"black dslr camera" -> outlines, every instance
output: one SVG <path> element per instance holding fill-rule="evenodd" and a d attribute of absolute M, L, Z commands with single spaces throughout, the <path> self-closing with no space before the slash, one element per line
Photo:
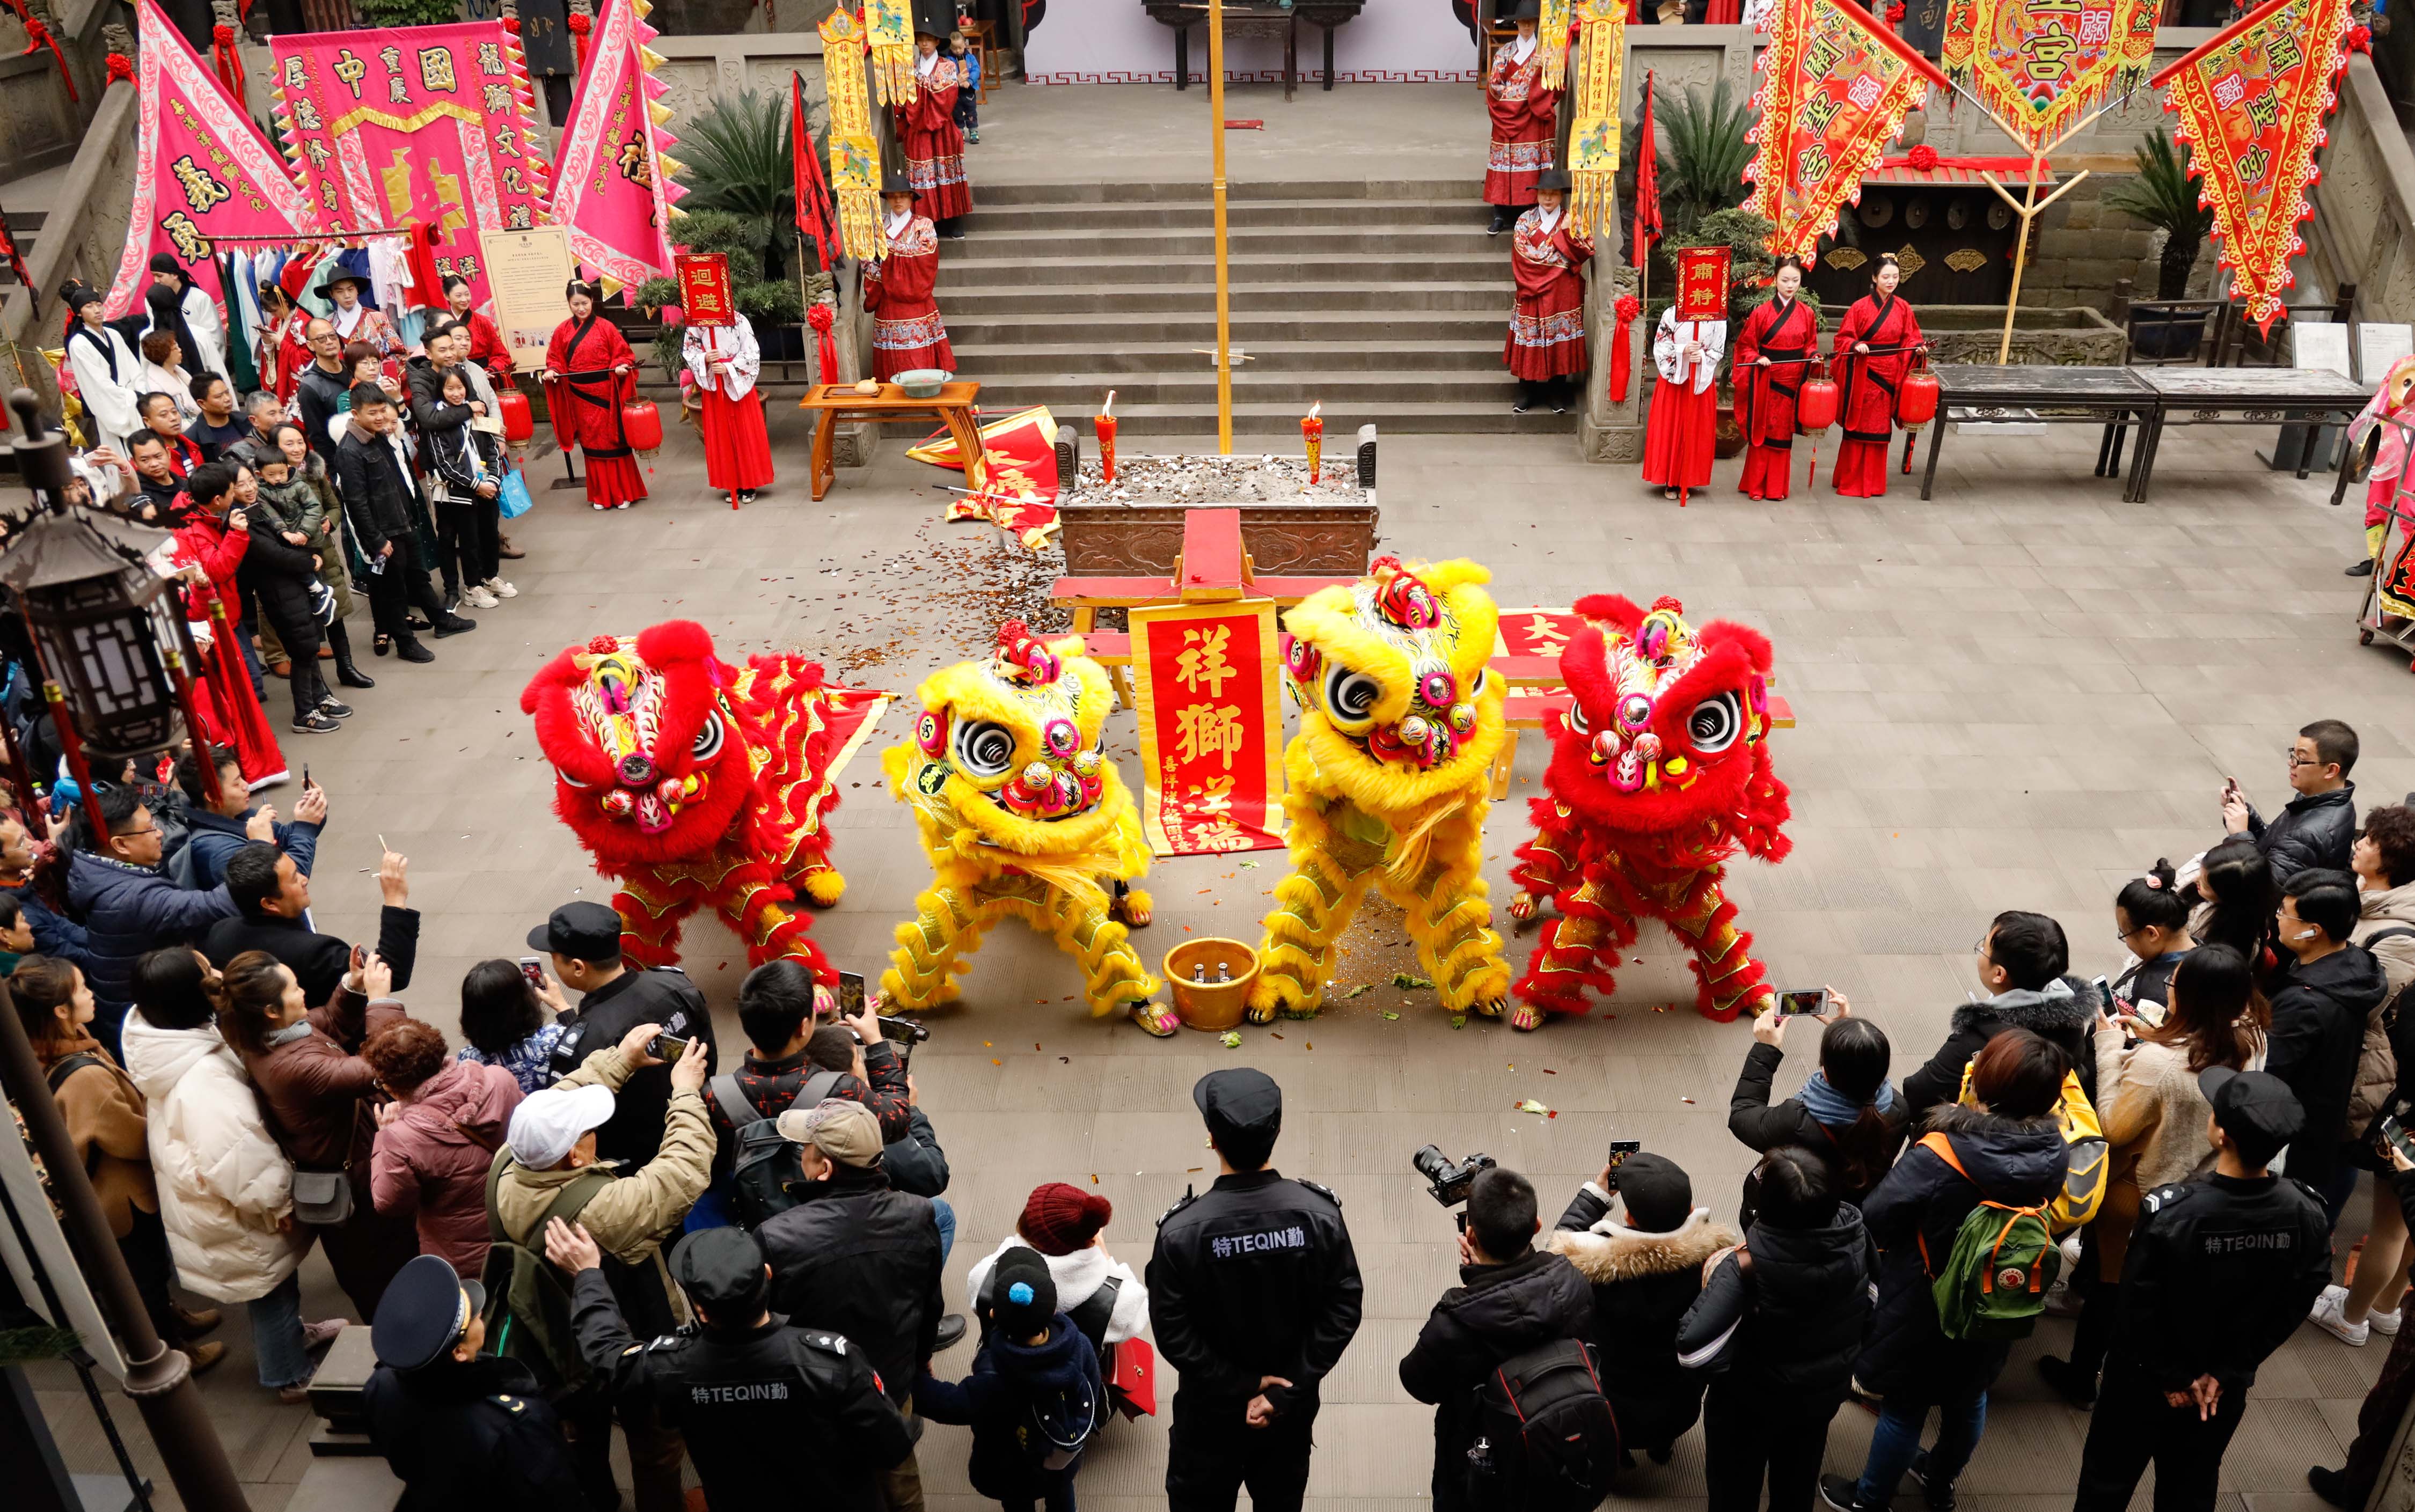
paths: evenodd
<path fill-rule="evenodd" d="M 1454 1163 L 1435 1145 L 1430 1144 L 1418 1149 L 1411 1158 L 1412 1167 L 1429 1182 L 1430 1193 L 1444 1207 L 1460 1207 L 1467 1201 L 1473 1182 L 1481 1172 L 1496 1167 L 1497 1161 L 1487 1154 L 1475 1153 Z M 1463 1211 L 1455 1215 L 1460 1228 L 1463 1233 L 1467 1218 Z"/>

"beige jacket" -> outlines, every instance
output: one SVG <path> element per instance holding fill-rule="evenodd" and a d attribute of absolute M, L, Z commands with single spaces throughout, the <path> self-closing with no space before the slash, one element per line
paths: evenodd
<path fill-rule="evenodd" d="M 2360 1140 L 2396 1085 L 2397 1072 L 2385 1016 L 2400 990 L 2415 978 L 2415 936 L 2397 935 L 2369 947 L 2386 975 L 2390 992 L 2372 1012 L 2365 1029 L 2347 1117 L 2339 1136 L 2343 1142 Z M 2361 917 L 2349 938 L 2361 946 L 2384 930 L 2415 928 L 2415 882 L 2389 890 L 2360 892 Z"/>
<path fill-rule="evenodd" d="M 638 1171 L 623 1174 L 591 1198 L 578 1218 L 601 1250 L 630 1265 L 652 1263 L 661 1269 L 660 1247 L 679 1234 L 689 1210 L 709 1185 L 715 1143 L 700 1093 L 675 1089 L 668 1104 L 662 1143 L 656 1157 Z M 535 1171 L 513 1161 L 507 1164 L 496 1190 L 496 1209 L 506 1231 L 524 1246 L 542 1253 L 545 1238 L 536 1226 L 563 1186 L 580 1174 L 569 1165 Z M 633 1070 L 616 1044 L 594 1052 L 557 1085 L 602 1085 L 618 1092 Z M 685 1319 L 684 1296 L 665 1272 L 664 1280 L 676 1310 Z"/>
<path fill-rule="evenodd" d="M 2109 1169 L 2115 1181 L 2126 1181 L 2142 1190 L 2188 1178 L 2212 1154 L 2206 1131 L 2210 1107 L 2188 1069 L 2185 1047 L 2143 1041 L 2125 1047 L 2123 1032 L 2116 1028 L 2098 1030 L 2093 1040 L 2097 1059 L 2096 1103 L 2109 1148 Z"/>

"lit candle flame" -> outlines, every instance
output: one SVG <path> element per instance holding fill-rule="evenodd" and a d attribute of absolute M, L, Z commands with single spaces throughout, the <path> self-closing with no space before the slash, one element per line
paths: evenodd
<path fill-rule="evenodd" d="M 1313 402 L 1308 417 L 1311 419 L 1315 419 L 1321 408 L 1321 401 Z"/>
<path fill-rule="evenodd" d="M 1111 389 L 1108 393 L 1101 412 L 1102 416 L 1111 414 L 1116 391 Z"/>

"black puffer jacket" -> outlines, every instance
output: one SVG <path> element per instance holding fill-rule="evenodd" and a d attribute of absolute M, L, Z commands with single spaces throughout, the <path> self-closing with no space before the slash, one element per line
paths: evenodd
<path fill-rule="evenodd" d="M 2353 783 L 2349 781 L 2334 791 L 2293 798 L 2277 817 L 2269 823 L 2250 805 L 2249 831 L 2265 856 L 2276 883 L 2285 882 L 2291 875 L 2305 869 L 2348 870 L 2357 830 Z"/>
<path fill-rule="evenodd" d="M 1432 1495 L 1437 1512 L 1468 1507 L 1466 1453 L 1478 1429 L 1477 1389 L 1498 1364 L 1531 1349 L 1567 1339 L 1590 1340 L 1594 1321 L 1587 1284 L 1564 1256 L 1545 1251 L 1535 1251 L 1507 1265 L 1462 1266 L 1462 1285 L 1447 1291 L 1434 1307 L 1410 1353 L 1399 1364 L 1400 1380 L 1412 1398 L 1435 1406 Z"/>
<path fill-rule="evenodd" d="M 1955 1009 L 1947 1038 L 1925 1066 L 1905 1078 L 1900 1085 L 1910 1115 L 1915 1118 L 1931 1108 L 1957 1101 L 1967 1064 L 1989 1040 L 2008 1028 L 2028 1028 L 2060 1047 L 2093 1105 L 2095 1067 L 2092 1040 L 2100 1002 L 2092 981 L 2066 975 L 2041 990 L 2015 989 L 1983 1001 L 1966 1003 Z"/>
<path fill-rule="evenodd" d="M 1772 1102 L 1774 1078 L 1784 1054 L 1778 1046 L 1757 1042 L 1751 1047 L 1732 1097 L 1728 1124 L 1731 1134 L 1748 1148 L 1762 1152 L 1791 1145 L 1818 1154 L 1828 1169 L 1831 1191 L 1856 1205 L 1882 1179 L 1903 1147 L 1909 1117 L 1904 1098 L 1898 1094 L 1878 1116 L 1884 1132 L 1874 1149 L 1865 1152 L 1858 1179 L 1845 1144 L 1852 1122 L 1830 1127 L 1818 1120 L 1799 1098 Z M 1748 1175 L 1738 1221 L 1750 1224 L 1757 1195 L 1755 1175 Z"/>
<path fill-rule="evenodd" d="M 1812 1403 L 1842 1400 L 1871 1310 L 1872 1282 L 1881 1263 L 1858 1208 L 1839 1201 L 1826 1223 L 1808 1228 L 1783 1228 L 1758 1222 L 1748 1233 L 1748 1259 L 1733 1254 L 1719 1263 L 1681 1324 L 1674 1342 L 1679 1360 L 1691 1370 L 1733 1374 L 1748 1394 Z"/>
<path fill-rule="evenodd" d="M 803 1183 L 804 1202 L 763 1223 L 756 1233 L 774 1274 L 771 1306 L 800 1326 L 838 1332 L 865 1352 L 892 1400 L 903 1404 L 934 1349 L 938 1325 L 946 1310 L 942 1291 L 942 1256 L 935 1216 L 929 1200 L 892 1190 L 885 1171 L 840 1165 L 828 1181 Z"/>
<path fill-rule="evenodd" d="M 1693 1425 L 1700 1413 L 1704 1379 L 1678 1365 L 1675 1340 L 1678 1327 L 1702 1291 L 1702 1266 L 1714 1253 L 1739 1241 L 1734 1231 L 1711 1220 L 1707 1209 L 1696 1209 L 1683 1225 L 1669 1233 L 1645 1233 L 1609 1220 L 1609 1205 L 1598 1188 L 1587 1183 L 1545 1242 L 1553 1252 L 1567 1256 L 1590 1285 L 1592 1315 L 1590 1339 L 1599 1347 L 1601 1384 L 1615 1411 L 1624 1446 L 1629 1451 L 1666 1450 Z"/>
<path fill-rule="evenodd" d="M 1872 1393 L 1911 1402 L 1945 1400 L 1985 1389 L 2005 1364 L 2009 1340 L 1950 1340 L 1941 1332 L 1926 1255 L 1941 1265 L 1951 1252 L 1963 1220 L 1983 1199 L 2018 1206 L 2043 1204 L 2062 1188 L 2067 1166 L 2066 1147 L 2053 1118 L 2013 1120 L 1971 1108 L 1951 1105 L 1931 1111 L 1925 1129 L 1945 1135 L 1967 1177 L 1924 1144 L 1915 1143 L 1860 1207 L 1864 1220 L 1882 1253 L 1877 1312 L 1852 1373 Z"/>
<path fill-rule="evenodd" d="M 2286 1161 L 2288 1174 L 2320 1190 L 2335 1170 L 2339 1147 L 2335 1132 L 2345 1124 L 2368 1021 L 2389 992 L 2387 977 L 2378 961 L 2363 947 L 2351 944 L 2307 965 L 2288 957 L 2266 983 L 2272 1012 L 2266 1069 L 2289 1085 L 2304 1109 L 2304 1134 L 2291 1145 Z"/>

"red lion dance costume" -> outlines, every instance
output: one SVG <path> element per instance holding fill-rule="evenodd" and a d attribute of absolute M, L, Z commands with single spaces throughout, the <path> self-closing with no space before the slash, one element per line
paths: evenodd
<path fill-rule="evenodd" d="M 746 945 L 750 966 L 790 955 L 827 983 L 836 979 L 794 907 L 798 891 L 818 906 L 837 902 L 845 883 L 829 861 L 825 817 L 837 801 L 834 779 L 849 746 L 836 726 L 868 730 L 885 698 L 827 684 L 820 665 L 788 654 L 755 655 L 742 670 L 716 658 L 709 633 L 696 622 L 673 620 L 629 637 L 602 636 L 562 652 L 529 683 L 520 701 L 557 775 L 556 812 L 593 857 L 598 872 L 622 883 L 612 901 L 622 921 L 624 955 L 642 966 L 674 963 L 682 923 L 698 906 L 712 906 Z"/>
<path fill-rule="evenodd" d="M 1595 626 L 1570 642 L 1560 667 L 1575 702 L 1551 733 L 1554 750 L 1545 778 L 1548 795 L 1532 801 L 1537 837 L 1517 851 L 1512 918 L 1533 918 L 1538 898 L 1549 894 L 1560 917 L 1548 922 L 1516 992 L 1524 1028 L 1538 1025 L 1541 1012 L 1582 1013 L 1587 988 L 1611 995 L 1617 953 L 1636 938 L 1638 920 L 1658 918 L 1689 941 L 1702 1015 L 1722 1022 L 1766 1008 L 1774 996 L 1721 889 L 1725 860 L 1738 848 L 1773 863 L 1787 856 L 1788 789 L 1773 775 L 1768 750 L 1771 644 L 1756 630 L 1720 620 L 1693 631 L 1675 598 L 1660 597 L 1648 614 L 1622 596 L 1596 594 L 1574 606 Z"/>

